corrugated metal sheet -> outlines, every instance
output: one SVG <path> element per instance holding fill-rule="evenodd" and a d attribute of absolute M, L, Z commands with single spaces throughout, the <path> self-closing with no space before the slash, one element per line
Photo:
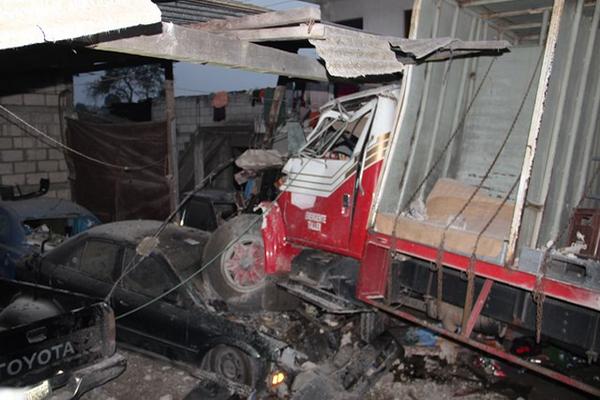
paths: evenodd
<path fill-rule="evenodd" d="M 0 49 L 15 48 L 40 43 L 74 39 L 96 34 L 142 25 L 149 25 L 161 22 L 161 12 L 150 0 L 32 0 L 28 1 L 16 0 L 2 0 L 0 4 Z"/>
<path fill-rule="evenodd" d="M 463 41 L 459 39 L 448 37 L 440 37 L 442 38 L 422 39 L 407 39 L 401 38 L 390 40 L 391 48 L 400 56 L 413 58 L 419 60 L 440 60 L 450 58 L 454 56 L 462 56 L 473 53 L 486 52 L 504 52 L 510 47 L 510 43 L 504 40 L 476 41 Z"/>
<path fill-rule="evenodd" d="M 261 7 L 257 7 L 252 5 L 235 1 L 211 0 L 178 0 L 176 1 L 155 1 L 162 13 L 162 20 L 165 22 L 172 22 L 178 24 L 185 24 L 203 22 L 213 19 L 221 19 L 229 17 L 237 17 L 269 11 Z"/>
<path fill-rule="evenodd" d="M 401 72 L 406 65 L 424 61 L 439 60 L 461 55 L 483 52 L 502 52 L 508 49 L 510 43 L 503 40 L 489 41 L 464 41 L 447 37 L 428 39 L 406 39 L 376 35 L 330 25 L 324 25 L 324 39 L 310 39 L 310 43 L 315 46 L 319 56 L 325 60 L 328 72 L 334 76 L 349 78 L 371 75 L 385 75 Z"/>
<path fill-rule="evenodd" d="M 325 25 L 325 40 L 310 39 L 310 43 L 314 45 L 319 56 L 325 60 L 327 71 L 334 76 L 350 78 L 375 74 L 380 75 L 397 73 L 404 69 L 404 64 L 398 61 L 395 54 L 390 48 L 389 42 L 382 36 L 375 35 L 332 26 Z"/>

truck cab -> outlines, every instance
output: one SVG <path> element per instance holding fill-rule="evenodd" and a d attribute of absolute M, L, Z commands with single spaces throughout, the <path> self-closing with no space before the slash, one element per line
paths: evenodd
<path fill-rule="evenodd" d="M 278 200 L 279 208 L 285 210 L 282 216 L 289 241 L 300 245 L 327 250 L 357 258 L 361 257 L 366 231 L 366 225 L 376 182 L 393 127 L 395 114 L 399 101 L 399 85 L 390 85 L 337 99 L 323 106 L 317 127 L 307 136 L 307 142 L 297 155 L 291 157 L 283 169 L 288 179 L 281 189 L 285 192 Z"/>

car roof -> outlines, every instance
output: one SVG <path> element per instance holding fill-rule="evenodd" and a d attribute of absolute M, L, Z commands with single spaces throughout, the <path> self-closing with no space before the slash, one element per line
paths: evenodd
<path fill-rule="evenodd" d="M 91 212 L 85 208 L 71 201 L 63 199 L 47 197 L 40 197 L 36 198 L 8 201 L 0 201 L 0 207 L 9 208 L 13 210 L 21 221 L 30 220 L 88 216 L 94 216 Z"/>
<path fill-rule="evenodd" d="M 177 225 L 170 222 L 159 236 L 157 248 L 183 276 L 187 276 L 186 272 L 201 262 L 204 247 L 210 236 L 209 233 L 196 229 Z M 155 234 L 161 225 L 162 221 L 148 220 L 126 220 L 95 226 L 84 232 L 84 236 L 106 239 L 122 243 L 129 246 L 134 247 L 144 238 Z"/>
<path fill-rule="evenodd" d="M 205 189 L 197 192 L 193 194 L 192 198 L 206 198 L 211 200 L 215 202 L 222 202 L 235 203 L 236 192 L 227 190 L 219 189 L 214 189 Z M 184 195 L 188 196 L 189 192 Z"/>

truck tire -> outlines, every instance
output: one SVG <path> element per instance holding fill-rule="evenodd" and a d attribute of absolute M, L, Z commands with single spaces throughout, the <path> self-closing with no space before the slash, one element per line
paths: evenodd
<path fill-rule="evenodd" d="M 242 310 L 255 310 L 262 304 L 262 295 L 265 285 L 264 258 L 264 247 L 260 227 L 261 219 L 255 214 L 242 214 L 226 222 L 214 231 L 204 249 L 203 260 L 210 263 L 203 272 L 203 278 L 213 292 L 233 309 Z"/>

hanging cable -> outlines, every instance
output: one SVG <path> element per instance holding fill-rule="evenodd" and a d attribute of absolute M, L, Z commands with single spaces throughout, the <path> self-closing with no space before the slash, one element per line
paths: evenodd
<path fill-rule="evenodd" d="M 267 215 L 277 202 L 278 199 L 283 195 L 284 191 L 281 191 L 269 205 L 264 209 L 262 214 L 258 215 L 249 223 L 247 227 L 240 232 L 238 236 L 213 257 L 205 263 L 189 276 L 174 286 L 163 293 L 132 309 L 117 316 L 115 319 L 119 320 L 143 309 L 160 300 L 189 282 L 197 276 L 221 256 L 235 244 L 259 222 L 263 217 Z M 287 185 L 295 181 L 299 175 L 310 162 L 302 163 L 302 166 L 298 172 L 294 173 L 294 177 L 288 177 Z"/>
<path fill-rule="evenodd" d="M 112 286 L 108 293 L 105 297 L 105 301 L 108 302 L 117 286 L 127 274 L 131 272 L 143 261 L 149 256 L 152 251 L 158 244 L 158 238 L 170 222 L 179 212 L 184 205 L 199 191 L 208 183 L 209 183 L 219 174 L 233 163 L 235 159 L 229 159 L 220 164 L 214 169 L 203 179 L 180 201 L 176 207 L 163 221 L 154 234 L 150 237 L 145 238 L 140 242 L 136 248 L 136 253 L 142 256 L 135 262 L 135 256 L 129 261 L 128 265 L 124 267 L 122 272 Z"/>
<path fill-rule="evenodd" d="M 149 164 L 141 166 L 124 166 L 111 163 L 98 159 L 83 153 L 69 146 L 54 138 L 32 125 L 4 106 L 0 104 L 0 109 L 5 115 L 1 115 L 6 121 L 18 127 L 31 136 L 35 137 L 35 135 L 40 136 L 48 142 L 46 142 L 50 147 L 63 150 L 78 156 L 91 162 L 96 163 L 105 167 L 121 170 L 127 172 L 144 170 L 151 167 L 164 163 L 166 157 Z"/>

